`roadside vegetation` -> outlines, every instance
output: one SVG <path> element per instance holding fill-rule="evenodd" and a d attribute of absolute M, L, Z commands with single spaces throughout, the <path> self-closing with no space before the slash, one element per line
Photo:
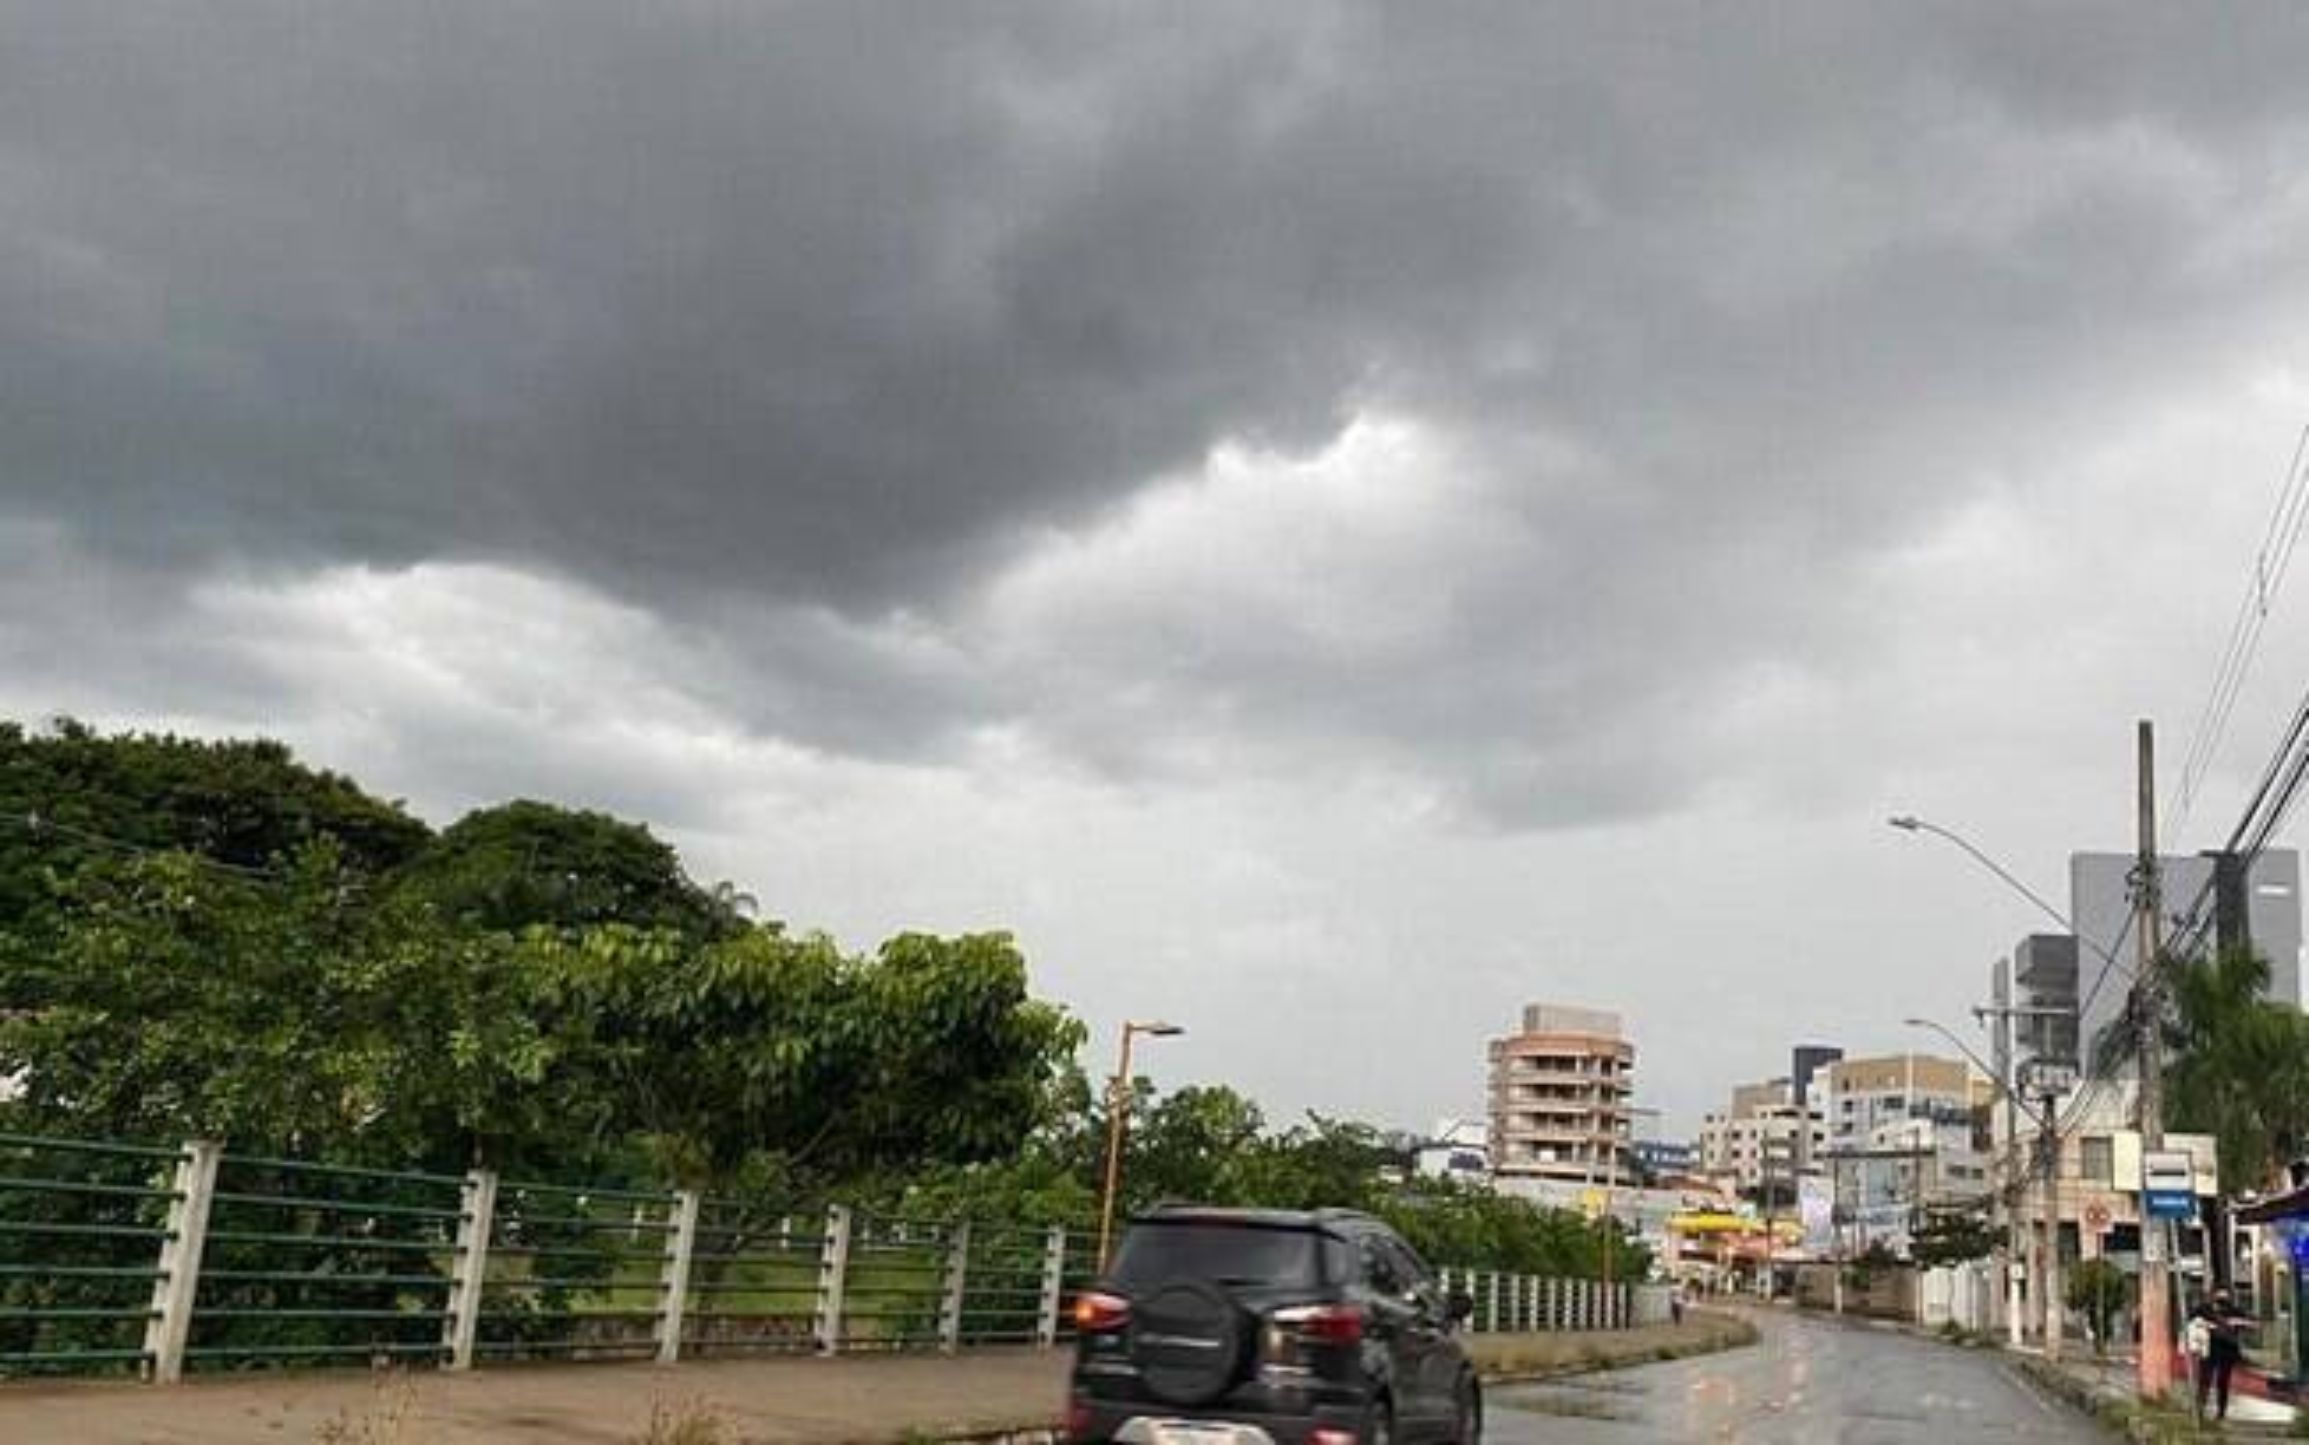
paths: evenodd
<path fill-rule="evenodd" d="M 102 733 L 62 721 L 41 730 L 0 723 L 0 1066 L 20 1087 L 0 1111 L 0 1131 L 170 1143 L 211 1136 L 244 1153 L 446 1174 L 487 1166 L 508 1177 L 693 1188 L 777 1212 L 837 1199 L 890 1212 L 1080 1225 L 1092 1220 L 1107 1108 L 1085 1064 L 1082 1024 L 1030 991 L 1026 958 L 1007 933 L 899 934 L 862 953 L 785 920 L 736 883 L 701 883 L 645 824 L 529 799 L 480 809 L 439 830 L 345 777 L 305 767 L 278 743 Z M 1390 1182 L 1398 1161 L 1378 1129 L 1318 1115 L 1278 1124 L 1236 1090 L 1204 1086 L 1162 1096 L 1134 1080 L 1125 1209 L 1167 1199 L 1282 1206 L 1355 1205 L 1384 1214 L 1431 1258 L 1538 1274 L 1595 1275 L 1605 1228 L 1576 1215 L 1444 1185 Z M 1640 1246 L 1615 1239 L 1622 1277 L 1646 1267 Z"/>

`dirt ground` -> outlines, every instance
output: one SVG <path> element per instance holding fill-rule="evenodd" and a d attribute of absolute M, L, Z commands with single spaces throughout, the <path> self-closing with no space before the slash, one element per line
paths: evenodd
<path fill-rule="evenodd" d="M 322 1372 L 210 1378 L 174 1387 L 85 1383 L 0 1385 L 0 1441 L 8 1445 L 210 1445 L 484 1445 L 690 1445 L 690 1438 L 730 1445 L 850 1445 L 1048 1423 L 1060 1412 L 1067 1358 L 1066 1352 L 990 1351 L 963 1358 L 901 1357 L 564 1366 L 500 1367 L 463 1374 Z M 679 1437 L 670 1428 L 684 1416 L 709 1416 L 720 1423 L 719 1436 Z"/>

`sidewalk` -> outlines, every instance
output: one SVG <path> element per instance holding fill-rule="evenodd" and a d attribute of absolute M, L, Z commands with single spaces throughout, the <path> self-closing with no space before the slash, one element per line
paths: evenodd
<path fill-rule="evenodd" d="M 201 1379 L 176 1387 L 83 1382 L 0 1384 L 0 1442 L 69 1442 L 78 1445 L 496 1445 L 707 1445 L 891 1445 L 1046 1429 L 1056 1423 L 1064 1397 L 1070 1351 L 1001 1350 L 949 1357 L 919 1355 L 691 1362 L 672 1367 L 632 1364 L 511 1366 L 461 1374 L 340 1372 L 249 1374 Z M 1471 1337 L 1470 1351 L 1487 1378 L 1542 1378 L 1731 1348 L 1754 1339 L 1753 1327 L 1733 1317 L 1694 1311 L 1683 1324 L 1616 1332 Z M 687 1418 L 697 1435 L 682 1437 L 672 1427 Z"/>
<path fill-rule="evenodd" d="M 2186 1375 L 2177 1377 L 2166 1407 L 2144 1410 L 2139 1403 L 2135 1360 L 2129 1355 L 2065 1355 L 2057 1362 L 2047 1360 L 2037 1348 L 2008 1349 L 2024 1372 L 2049 1390 L 2137 1440 L 2160 1440 L 2192 1431 L 2191 1384 Z M 2228 1419 L 2219 1429 L 2232 1438 L 2289 1438 L 2293 1413 L 2290 1407 L 2237 1393 L 2232 1395 Z M 2209 1418 L 2203 1428 L 2210 1434 L 2215 1426 Z"/>
<path fill-rule="evenodd" d="M 0 1385 L 0 1440 L 101 1445 L 458 1445 L 644 1445 L 688 1439 L 732 1445 L 872 1445 L 911 1439 L 939 1439 L 1050 1425 L 1060 1410 L 1070 1355 L 1064 1351 L 1001 1350 L 961 1357 L 902 1356 L 690 1362 L 671 1367 L 642 1364 L 512 1366 L 467 1373 L 266 1373 L 203 1379 L 173 1387 L 75 1382 Z M 715 1422 L 719 1434 L 675 1435 L 671 1427 L 684 1419 Z"/>

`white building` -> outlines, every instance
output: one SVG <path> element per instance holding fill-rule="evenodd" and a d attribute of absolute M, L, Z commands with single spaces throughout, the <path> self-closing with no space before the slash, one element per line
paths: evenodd
<path fill-rule="evenodd" d="M 1775 1197 L 1793 1197 L 1802 1159 L 1816 1158 L 1828 1141 L 1823 1114 L 1817 1100 L 1797 1105 L 1791 1080 L 1782 1078 L 1736 1087 L 1729 1110 L 1705 1116 L 1699 1135 L 1699 1173 L 1742 1195 L 1761 1192 L 1769 1175 Z"/>
<path fill-rule="evenodd" d="M 1449 1179 L 1464 1183 L 1479 1184 L 1487 1181 L 1490 1171 L 1488 1125 L 1480 1119 L 1446 1118 L 1438 1122 L 1432 1135 L 1419 1146 L 1414 1155 L 1414 1173 L 1421 1177 Z"/>

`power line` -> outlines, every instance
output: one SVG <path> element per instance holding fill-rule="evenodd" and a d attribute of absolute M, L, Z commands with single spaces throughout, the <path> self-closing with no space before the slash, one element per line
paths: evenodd
<path fill-rule="evenodd" d="M 254 881 L 278 884 L 284 880 L 278 871 L 229 862 L 190 848 L 148 845 L 68 824 L 35 810 L 22 815 L 10 814 L 0 815 L 0 820 L 36 837 L 48 834 L 59 835 L 125 855 L 143 858 L 179 853 L 206 867 Z"/>
<path fill-rule="evenodd" d="M 2225 736 L 2259 646 L 2273 599 L 2281 590 L 2309 517 L 2309 429 L 2306 425 L 2299 433 L 2273 508 L 2194 735 L 2166 807 L 2176 831 L 2186 823 Z"/>

